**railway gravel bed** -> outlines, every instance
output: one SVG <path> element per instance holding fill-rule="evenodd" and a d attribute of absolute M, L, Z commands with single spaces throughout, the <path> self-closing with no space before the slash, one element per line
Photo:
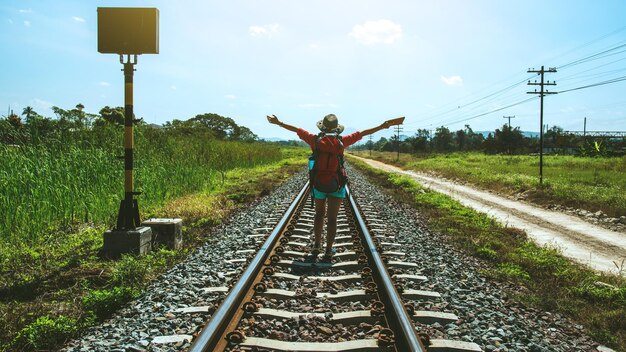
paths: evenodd
<path fill-rule="evenodd" d="M 440 292 L 442 296 L 439 307 L 456 314 L 460 319 L 456 322 L 442 326 L 437 324 L 420 326 L 432 338 L 458 339 L 477 343 L 486 351 L 596 351 L 599 345 L 586 335 L 583 327 L 560 315 L 527 308 L 510 299 L 508 292 L 518 292 L 519 288 L 491 281 L 479 274 L 480 270 L 485 268 L 484 264 L 447 244 L 445 237 L 428 232 L 421 223 L 415 211 L 409 207 L 396 201 L 373 186 L 358 173 L 350 169 L 353 193 L 367 194 L 370 204 L 378 210 L 380 217 L 386 220 L 388 228 L 394 228 L 397 243 L 401 243 L 407 256 L 404 260 L 417 263 L 421 266 L 421 273 L 428 277 L 428 281 L 422 285 L 421 289 Z M 602 351 L 611 351 L 602 347 Z M 431 309 L 435 307 L 423 307 Z"/>
<path fill-rule="evenodd" d="M 586 335 L 584 329 L 559 315 L 527 308 L 509 299 L 507 292 L 514 292 L 517 288 L 487 280 L 478 273 L 485 266 L 479 261 L 465 255 L 445 243 L 445 237 L 430 233 L 423 228 L 415 211 L 381 192 L 354 169 L 348 166 L 351 177 L 351 187 L 361 205 L 370 204 L 386 222 L 385 232 L 392 232 L 406 256 L 403 260 L 420 264 L 420 274 L 427 276 L 427 281 L 411 284 L 410 288 L 441 292 L 442 300 L 415 302 L 416 309 L 440 310 L 455 313 L 460 319 L 450 324 L 416 325 L 434 339 L 444 338 L 474 342 L 487 351 L 595 351 L 599 345 Z M 210 316 L 211 308 L 223 298 L 223 293 L 207 291 L 208 287 L 226 286 L 233 274 L 244 270 L 246 263 L 228 260 L 242 257 L 238 250 L 250 248 L 253 244 L 248 236 L 272 225 L 301 187 L 307 175 L 303 171 L 289 180 L 274 192 L 234 214 L 223 224 L 212 230 L 208 242 L 184 262 L 177 265 L 152 283 L 139 299 L 130 303 L 105 323 L 92 328 L 79 339 L 69 342 L 62 351 L 179 351 L 188 349 L 192 336 Z M 304 316 L 293 326 L 286 326 L 279 333 L 291 334 L 293 329 L 315 332 L 319 335 L 329 334 L 361 337 L 373 333 L 376 327 L 368 323 L 350 331 L 327 324 L 324 318 Z M 367 305 L 359 303 L 357 307 L 334 307 L 339 311 L 363 309 Z M 312 279 L 304 286 L 319 290 L 318 281 Z M 203 311 L 184 311 L 185 307 L 208 307 Z M 257 320 L 254 327 L 263 326 L 263 322 Z M 315 304 L 311 302 L 311 312 L 315 311 Z M 289 289 L 290 283 L 285 283 L 285 289 Z"/>

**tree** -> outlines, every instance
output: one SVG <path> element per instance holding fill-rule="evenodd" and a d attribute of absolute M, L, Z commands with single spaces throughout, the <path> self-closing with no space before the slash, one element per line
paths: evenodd
<path fill-rule="evenodd" d="M 97 126 L 101 126 L 107 124 L 117 125 L 122 126 L 124 125 L 125 115 L 125 111 L 123 107 L 117 107 L 113 108 L 106 106 L 99 111 L 100 117 L 96 119 L 95 124 Z"/>
<path fill-rule="evenodd" d="M 197 115 L 189 121 L 203 125 L 209 129 L 214 135 L 218 139 L 236 139 L 237 135 L 239 131 L 239 126 L 235 123 L 233 119 L 226 117 L 221 116 L 217 114 L 211 113 Z"/>
<path fill-rule="evenodd" d="M 524 145 L 524 138 L 519 127 L 512 128 L 510 125 L 504 124 L 501 129 L 496 129 L 494 136 L 494 140 L 495 148 L 496 152 L 501 153 L 513 154 L 519 152 L 523 149 Z"/>
<path fill-rule="evenodd" d="M 26 122 L 27 124 L 31 122 L 31 116 L 33 116 L 33 117 L 38 115 L 34 110 L 32 107 L 28 106 L 23 109 L 22 115 L 26 115 Z"/>
<path fill-rule="evenodd" d="M 239 129 L 237 139 L 242 141 L 249 142 L 254 141 L 257 139 L 257 135 L 254 134 L 251 130 L 244 126 L 239 126 Z"/>
<path fill-rule="evenodd" d="M 453 150 L 454 146 L 454 139 L 453 135 L 448 128 L 442 126 L 437 128 L 433 140 L 433 145 L 435 150 L 439 152 L 448 152 Z"/>
<path fill-rule="evenodd" d="M 474 132 L 469 125 L 465 125 L 464 132 L 465 139 L 464 146 L 464 150 L 479 150 L 484 141 L 484 137 L 482 134 Z"/>
<path fill-rule="evenodd" d="M 413 151 L 425 153 L 430 151 L 430 145 L 429 140 L 430 134 L 429 130 L 423 129 L 418 129 L 415 135 L 408 139 L 412 147 Z"/>

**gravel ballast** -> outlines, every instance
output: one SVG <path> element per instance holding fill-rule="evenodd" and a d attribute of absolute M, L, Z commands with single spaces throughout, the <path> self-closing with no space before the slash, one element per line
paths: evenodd
<path fill-rule="evenodd" d="M 379 211 L 379 216 L 388 222 L 388 232 L 392 227 L 397 242 L 402 244 L 402 250 L 407 256 L 402 260 L 417 263 L 421 266 L 420 272 L 410 272 L 427 276 L 429 280 L 411 288 L 436 291 L 442 294 L 442 300 L 434 302 L 415 302 L 416 308 L 438 310 L 455 313 L 460 319 L 454 323 L 445 325 L 418 325 L 419 329 L 429 334 L 431 338 L 443 338 L 475 342 L 487 351 L 596 351 L 598 344 L 586 335 L 584 329 L 559 315 L 526 308 L 509 299 L 507 292 L 514 288 L 490 281 L 478 273 L 485 266 L 479 261 L 469 257 L 444 242 L 444 237 L 429 233 L 421 224 L 415 210 L 394 200 L 380 191 L 355 170 L 349 167 L 352 192 Z M 304 170 L 269 195 L 232 215 L 225 223 L 212 230 L 208 241 L 184 262 L 177 265 L 154 281 L 140 298 L 132 302 L 104 323 L 90 329 L 79 339 L 69 342 L 62 351 L 179 351 L 189 348 L 191 337 L 210 316 L 209 312 L 179 312 L 180 308 L 212 306 L 224 297 L 223 293 L 204 291 L 209 287 L 226 286 L 233 272 L 241 272 L 246 266 L 245 262 L 227 262 L 232 259 L 244 258 L 237 250 L 254 248 L 254 242 L 246 235 L 259 233 L 275 221 L 268 218 L 280 218 L 288 203 L 294 198 L 306 179 Z"/>
<path fill-rule="evenodd" d="M 575 324 L 561 315 L 527 308 L 509 298 L 507 292 L 514 292 L 517 288 L 491 281 L 478 273 L 485 268 L 484 264 L 446 243 L 446 237 L 432 233 L 423 227 L 415 210 L 385 194 L 366 180 L 361 174 L 350 168 L 351 186 L 355 195 L 366 195 L 367 199 L 360 202 L 370 204 L 378 210 L 380 217 L 388 221 L 388 228 L 394 228 L 397 243 L 402 243 L 402 249 L 407 255 L 405 261 L 418 263 L 421 268 L 419 274 L 427 276 L 429 280 L 421 284 L 420 289 L 438 291 L 442 296 L 441 301 L 428 306 L 417 307 L 427 309 L 444 310 L 455 314 L 460 318 L 457 322 L 443 326 L 436 324 L 419 327 L 432 338 L 442 338 L 475 342 L 487 351 L 597 351 L 598 344 L 585 334 L 583 327 Z"/>

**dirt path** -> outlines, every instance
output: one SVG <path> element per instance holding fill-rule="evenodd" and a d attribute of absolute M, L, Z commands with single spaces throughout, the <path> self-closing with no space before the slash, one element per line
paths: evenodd
<path fill-rule="evenodd" d="M 378 161 L 352 156 L 372 166 L 390 172 L 404 174 L 416 180 L 424 186 L 436 191 L 449 195 L 464 205 L 485 213 L 495 218 L 504 224 L 524 230 L 540 245 L 550 245 L 558 247 L 564 255 L 578 262 L 597 270 L 616 274 L 618 270 L 615 264 L 620 265 L 626 257 L 626 234 L 605 229 L 584 221 L 579 218 L 514 200 L 508 198 L 429 176 L 413 171 L 407 171 Z M 626 261 L 624 267 L 626 272 Z"/>

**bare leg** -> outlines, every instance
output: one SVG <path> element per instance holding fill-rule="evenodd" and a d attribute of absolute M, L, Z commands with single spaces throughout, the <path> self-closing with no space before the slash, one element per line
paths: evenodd
<path fill-rule="evenodd" d="M 332 248 L 334 241 L 336 233 L 337 225 L 337 217 L 343 198 L 328 197 L 327 231 L 326 238 L 326 252 L 328 253 Z"/>
<path fill-rule="evenodd" d="M 326 205 L 326 199 L 315 199 L 315 214 L 314 225 L 315 245 L 317 246 L 321 244 L 321 237 L 323 229 L 325 215 Z"/>

